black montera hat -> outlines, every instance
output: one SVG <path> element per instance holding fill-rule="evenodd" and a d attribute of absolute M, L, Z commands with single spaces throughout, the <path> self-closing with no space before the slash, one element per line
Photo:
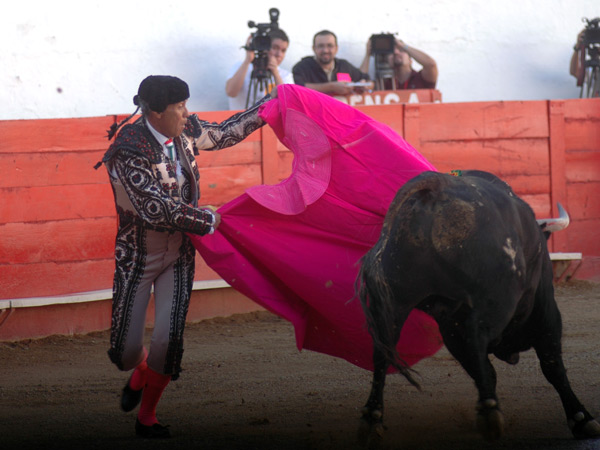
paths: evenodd
<path fill-rule="evenodd" d="M 160 113 L 164 111 L 168 105 L 180 102 L 186 100 L 190 97 L 188 84 L 177 77 L 164 75 L 151 75 L 144 79 L 139 86 L 138 93 L 134 98 L 134 104 L 139 105 L 139 98 L 147 103 L 151 110 Z"/>
<path fill-rule="evenodd" d="M 189 99 L 189 87 L 184 81 L 174 76 L 156 75 L 152 75 L 145 78 L 141 83 L 138 89 L 138 94 L 134 96 L 133 102 L 137 107 L 133 113 L 119 123 L 113 123 L 108 131 L 107 137 L 110 141 L 119 129 L 137 113 L 141 105 L 140 101 L 147 103 L 150 109 L 158 113 L 165 111 L 168 105 L 183 101 Z"/>

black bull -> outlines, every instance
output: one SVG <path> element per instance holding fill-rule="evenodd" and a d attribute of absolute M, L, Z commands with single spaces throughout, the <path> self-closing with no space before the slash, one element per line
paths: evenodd
<path fill-rule="evenodd" d="M 464 171 L 460 177 L 428 171 L 409 181 L 398 191 L 387 213 L 379 240 L 363 259 L 357 282 L 360 297 L 374 345 L 374 372 L 371 392 L 363 411 L 363 423 L 374 437 L 382 436 L 383 392 L 386 374 L 391 364 L 418 388 L 410 370 L 395 350 L 402 326 L 413 308 L 421 309 L 436 318 L 445 346 L 473 379 L 479 394 L 477 405 L 477 425 L 485 439 L 494 440 L 502 435 L 504 422 L 496 394 L 496 374 L 488 353 L 512 364 L 518 363 L 519 353 L 534 347 L 544 375 L 557 391 L 562 402 L 569 427 L 576 438 L 600 437 L 600 427 L 571 390 L 561 355 L 562 321 L 554 296 L 552 266 L 546 243 L 551 230 L 538 223 L 530 206 L 516 196 L 508 185 L 493 175 L 479 171 Z"/>

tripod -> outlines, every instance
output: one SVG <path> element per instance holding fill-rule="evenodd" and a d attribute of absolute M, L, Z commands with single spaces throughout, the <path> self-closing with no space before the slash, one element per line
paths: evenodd
<path fill-rule="evenodd" d="M 261 53 L 256 55 L 253 64 L 253 69 L 251 74 L 250 83 L 248 90 L 246 102 L 246 109 L 269 92 L 271 85 L 272 87 L 275 83 L 273 76 L 267 67 L 268 57 L 266 53 L 264 54 Z"/>
<path fill-rule="evenodd" d="M 591 58 L 585 60 L 583 84 L 581 86 L 580 98 L 585 98 L 600 97 L 600 47 L 590 46 L 587 47 L 586 52 Z"/>
<path fill-rule="evenodd" d="M 375 90 L 386 90 L 386 86 L 392 84 L 388 89 L 395 90 L 396 88 L 396 81 L 395 74 L 393 68 L 389 66 L 388 59 L 388 54 L 375 54 Z M 386 83 L 387 80 L 391 80 L 391 83 Z"/>

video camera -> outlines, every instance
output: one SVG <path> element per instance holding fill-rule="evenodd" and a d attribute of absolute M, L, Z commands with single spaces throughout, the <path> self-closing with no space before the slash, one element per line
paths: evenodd
<path fill-rule="evenodd" d="M 243 47 L 247 50 L 251 50 L 255 52 L 255 57 L 253 63 L 253 70 L 251 76 L 254 79 L 266 79 L 270 77 L 270 71 L 267 69 L 268 65 L 268 52 L 271 47 L 271 38 L 269 34 L 273 29 L 278 29 L 279 10 L 276 8 L 269 9 L 270 23 L 261 23 L 257 24 L 252 21 L 248 21 L 248 27 L 257 29 L 251 36 L 251 41 L 249 46 Z"/>
<path fill-rule="evenodd" d="M 278 24 L 279 10 L 276 8 L 269 9 L 270 23 L 261 23 L 257 24 L 252 21 L 248 21 L 248 27 L 258 29 L 251 35 L 252 37 L 250 44 L 246 49 L 259 52 L 262 51 L 269 51 L 271 46 L 271 39 L 268 33 L 273 29 L 278 29 Z"/>
<path fill-rule="evenodd" d="M 584 34 L 584 45 L 589 46 L 587 45 L 594 44 L 600 44 L 600 17 L 590 20 L 585 18 L 586 26 Z"/>
<path fill-rule="evenodd" d="M 394 53 L 396 42 L 395 36 L 390 33 L 383 33 L 379 34 L 374 34 L 370 36 L 371 49 L 371 53 L 374 57 L 375 63 L 375 89 L 382 90 L 386 89 L 386 85 L 391 84 L 391 88 L 395 90 L 395 80 L 393 67 L 390 64 L 388 57 Z"/>
<path fill-rule="evenodd" d="M 371 43 L 371 53 L 374 55 L 389 54 L 394 52 L 395 44 L 395 38 L 393 34 L 374 34 L 370 37 Z"/>

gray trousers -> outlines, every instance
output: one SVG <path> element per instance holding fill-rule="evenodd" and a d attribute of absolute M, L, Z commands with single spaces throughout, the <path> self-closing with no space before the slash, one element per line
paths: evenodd
<path fill-rule="evenodd" d="M 115 290 L 113 301 L 113 321 L 111 329 L 111 359 L 123 370 L 132 370 L 143 360 L 144 355 L 143 351 L 147 308 L 150 300 L 152 287 L 154 287 L 155 323 L 148 351 L 147 365 L 158 373 L 177 376 L 180 370 L 180 364 L 183 351 L 183 334 L 194 273 L 194 252 L 190 260 L 189 240 L 180 232 L 172 233 L 138 229 L 141 235 L 137 242 L 137 246 L 130 248 L 133 256 L 124 260 L 129 263 L 136 261 L 134 265 L 120 264 L 118 259 L 115 277 L 115 286 L 119 283 L 121 288 Z M 131 271 L 134 266 L 135 276 L 122 273 Z"/>

